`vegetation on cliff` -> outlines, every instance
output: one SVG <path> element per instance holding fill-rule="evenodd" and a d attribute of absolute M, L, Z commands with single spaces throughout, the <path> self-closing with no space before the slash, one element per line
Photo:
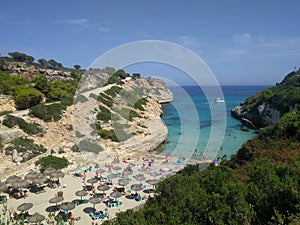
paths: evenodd
<path fill-rule="evenodd" d="M 255 108 L 264 102 L 270 104 L 270 99 L 278 97 L 291 106 L 296 106 L 288 109 L 281 108 L 281 118 L 275 123 L 260 130 L 258 136 L 246 142 L 237 153 L 228 160 L 224 159 L 219 166 L 210 165 L 206 170 L 202 171 L 200 165 L 190 165 L 175 175 L 160 182 L 156 186 L 156 195 L 148 200 L 140 211 L 129 210 L 119 213 L 116 219 L 111 221 L 105 221 L 104 224 L 182 224 L 299 224 L 300 218 L 300 174 L 299 170 L 300 164 L 300 112 L 296 107 L 300 102 L 298 98 L 299 72 L 290 75 L 279 85 L 264 91 L 253 97 L 248 98 L 244 107 Z M 292 99 L 291 93 L 296 94 Z"/>
<path fill-rule="evenodd" d="M 300 96 L 300 70 L 289 73 L 281 82 L 276 84 L 276 86 L 272 87 L 260 92 L 257 94 L 246 99 L 242 106 L 232 110 L 233 115 L 238 118 L 242 119 L 243 118 L 252 122 L 258 127 L 264 127 L 264 126 L 276 123 L 279 118 L 286 113 L 298 108 L 299 108 Z"/>

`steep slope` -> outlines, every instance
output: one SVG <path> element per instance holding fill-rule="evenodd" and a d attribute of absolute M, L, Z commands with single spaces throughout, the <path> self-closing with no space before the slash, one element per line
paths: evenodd
<path fill-rule="evenodd" d="M 267 89 L 251 97 L 247 98 L 245 102 L 231 110 L 232 115 L 236 118 L 240 119 L 244 124 L 252 128 L 258 128 L 266 126 L 272 124 L 276 123 L 282 115 L 293 110 L 298 108 L 300 103 L 300 71 L 294 72 L 293 71 L 285 77 L 281 83 L 276 84 L 276 86 Z"/>

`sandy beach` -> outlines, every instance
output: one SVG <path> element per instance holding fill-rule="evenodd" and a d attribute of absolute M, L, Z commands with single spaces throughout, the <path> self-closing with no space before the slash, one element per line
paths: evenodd
<path fill-rule="evenodd" d="M 82 155 L 82 162 L 87 162 L 79 164 L 80 159 L 77 159 L 77 164 L 74 163 L 64 170 L 65 176 L 60 179 L 61 186 L 55 188 L 45 187 L 43 192 L 39 194 L 28 192 L 27 197 L 19 199 L 12 199 L 8 198 L 7 204 L 9 209 L 18 213 L 17 208 L 21 203 L 33 203 L 33 207 L 28 210 L 29 214 L 33 214 L 37 212 L 47 217 L 49 211 L 53 211 L 55 204 L 49 202 L 50 199 L 58 195 L 59 191 L 63 193 L 64 202 L 72 202 L 80 200 L 80 197 L 75 195 L 76 191 L 82 190 L 87 185 L 91 185 L 91 184 L 87 182 L 90 178 L 94 178 L 98 169 L 105 171 L 97 176 L 105 177 L 102 180 L 108 177 L 110 173 L 118 174 L 116 178 L 111 179 L 112 184 L 110 189 L 105 192 L 107 196 L 110 196 L 114 188 L 121 188 L 117 181 L 122 178 L 122 173 L 129 165 L 132 171 L 132 175 L 127 176 L 129 183 L 124 188 L 126 192 L 131 189 L 131 185 L 136 184 L 143 184 L 143 189 L 137 192 L 141 195 L 142 200 L 138 201 L 131 199 L 127 196 L 123 195 L 116 200 L 123 202 L 121 206 L 110 208 L 103 202 L 95 205 L 95 209 L 93 209 L 93 204 L 89 202 L 77 205 L 71 212 L 76 216 L 80 216 L 80 220 L 74 222 L 77 224 L 91 224 L 93 221 L 99 224 L 104 220 L 114 218 L 117 213 L 132 208 L 138 207 L 145 203 L 146 199 L 154 194 L 147 191 L 149 189 L 153 189 L 153 185 L 148 184 L 146 181 L 152 179 L 159 180 L 163 179 L 167 176 L 174 174 L 185 166 L 188 162 L 180 163 L 177 162 L 178 159 L 169 157 L 167 163 L 165 157 L 166 156 L 155 154 L 146 154 L 137 159 L 124 160 L 120 158 L 118 163 L 106 153 L 100 153 L 97 157 L 90 155 L 93 153 Z M 93 220 L 88 213 L 95 210 L 101 210 L 109 215 L 103 219 Z M 76 169 L 80 168 L 83 170 L 92 167 L 91 171 L 84 172 L 86 178 L 75 176 Z M 82 199 L 88 199 L 94 196 L 91 189 L 87 195 L 82 197 Z M 101 192 L 96 188 L 95 194 L 101 198 Z M 137 175 L 144 175 L 143 179 L 139 180 L 134 177 Z M 100 181 L 94 184 L 95 188 L 100 185 Z M 87 161 L 83 159 L 91 158 L 94 160 Z M 23 173 L 27 173 L 31 170 L 29 169 Z M 153 176 L 155 172 L 157 176 Z M 131 193 L 135 193 L 133 189 Z M 0 209 L 4 206 L 0 205 Z M 59 211 L 55 211 L 56 215 Z M 116 170 L 117 166 L 120 169 Z M 149 161 L 151 165 L 149 168 Z"/>

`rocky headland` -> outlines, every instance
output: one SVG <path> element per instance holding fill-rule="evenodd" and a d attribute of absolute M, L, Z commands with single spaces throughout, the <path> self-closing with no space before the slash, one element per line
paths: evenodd
<path fill-rule="evenodd" d="M 173 100 L 173 95 L 164 82 L 160 80 L 136 76 L 132 77 L 127 74 L 123 77 L 119 74 L 116 82 L 111 82 L 110 77 L 115 76 L 118 71 L 109 68 L 108 70 L 94 69 L 85 72 L 86 76 L 82 75 L 82 81 L 78 86 L 76 95 L 73 104 L 67 106 L 61 111 L 60 119 L 47 121 L 32 115 L 31 108 L 17 110 L 14 97 L 6 94 L 0 95 L 0 140 L 1 148 L 0 179 L 35 168 L 35 162 L 39 157 L 51 154 L 68 159 L 71 164 L 78 165 L 91 162 L 81 153 L 88 147 L 86 143 L 92 144 L 96 143 L 99 147 L 98 151 L 91 153 L 89 148 L 86 154 L 93 154 L 92 158 L 95 162 L 109 156 L 117 156 L 127 158 L 139 157 L 150 149 L 156 149 L 167 137 L 169 131 L 160 117 L 162 113 L 161 104 Z M 1 70 L 5 73 L 13 76 L 20 75 L 29 80 L 34 80 L 36 74 L 45 76 L 49 82 L 56 80 L 71 80 L 79 76 L 74 69 L 45 69 L 23 62 L 1 62 Z M 37 126 L 41 131 L 36 134 L 31 134 L 18 124 L 10 127 L 2 123 L 8 116 L 23 123 Z M 31 149 L 25 149 L 21 146 L 16 147 L 16 141 L 21 139 L 29 140 L 38 147 L 38 153 Z M 56 104 L 56 102 L 50 103 L 45 99 L 40 104 L 49 105 Z M 110 115 L 109 119 L 103 119 L 104 112 L 108 111 Z"/>
<path fill-rule="evenodd" d="M 231 111 L 232 116 L 240 120 L 247 127 L 253 129 L 258 129 L 270 125 L 274 124 L 286 113 L 294 110 L 299 108 L 300 92 L 300 71 L 293 71 L 284 78 L 282 82 L 276 84 L 276 86 L 267 89 L 262 91 L 255 95 L 246 99 L 246 101 L 242 103 L 238 106 L 234 107 Z"/>

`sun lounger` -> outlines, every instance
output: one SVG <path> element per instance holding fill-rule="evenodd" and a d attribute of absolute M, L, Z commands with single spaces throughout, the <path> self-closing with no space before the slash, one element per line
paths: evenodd
<path fill-rule="evenodd" d="M 96 214 L 95 213 L 91 211 L 89 215 L 90 215 L 92 219 L 101 219 L 107 216 L 108 215 L 104 213 Z"/>

